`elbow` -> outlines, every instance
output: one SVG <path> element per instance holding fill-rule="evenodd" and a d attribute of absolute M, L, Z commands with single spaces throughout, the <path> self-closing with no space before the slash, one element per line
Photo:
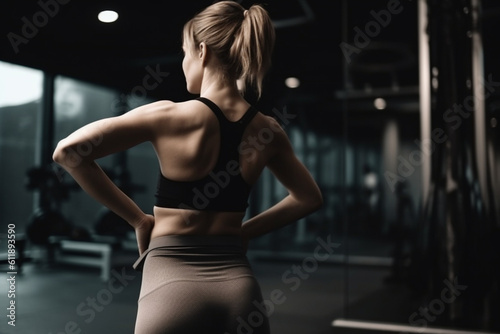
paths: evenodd
<path fill-rule="evenodd" d="M 52 155 L 52 160 L 61 166 L 64 160 L 63 154 L 64 155 L 63 151 L 59 142 L 54 151 Z"/>
<path fill-rule="evenodd" d="M 297 201 L 297 204 L 302 208 L 304 215 L 308 215 L 317 211 L 323 206 L 323 198 L 321 193 L 319 189 L 318 190 L 305 193 L 301 194 L 301 197 L 292 195 Z"/>
<path fill-rule="evenodd" d="M 306 214 L 310 214 L 314 212 L 319 210 L 323 205 L 323 199 L 322 195 L 320 191 L 318 191 L 304 198 L 303 202 L 305 206 L 308 213 Z"/>
<path fill-rule="evenodd" d="M 82 161 L 82 157 L 80 157 L 78 153 L 70 147 L 64 143 L 64 140 L 61 140 L 57 145 L 53 153 L 52 158 L 54 162 L 60 165 L 65 168 L 73 168 L 78 166 Z"/>
<path fill-rule="evenodd" d="M 314 212 L 318 210 L 323 206 L 324 202 L 322 194 L 318 190 L 318 192 L 311 200 L 311 212 Z"/>

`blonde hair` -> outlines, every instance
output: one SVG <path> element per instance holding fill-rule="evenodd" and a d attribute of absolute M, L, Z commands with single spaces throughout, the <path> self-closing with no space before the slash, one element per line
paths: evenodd
<path fill-rule="evenodd" d="M 271 60 L 275 39 L 275 33 L 273 24 L 266 10 L 260 5 L 254 4 L 247 10 L 236 1 L 220 1 L 211 5 L 196 15 L 184 25 L 183 38 L 186 47 L 192 51 L 203 41 L 220 62 L 224 78 L 230 80 L 240 80 L 245 88 L 247 83 L 255 88 L 258 97 L 260 98 L 262 91 L 262 83 L 265 75 L 271 64 Z"/>

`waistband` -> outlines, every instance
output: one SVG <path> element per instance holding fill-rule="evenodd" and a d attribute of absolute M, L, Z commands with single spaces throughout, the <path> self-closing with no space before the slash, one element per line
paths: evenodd
<path fill-rule="evenodd" d="M 180 249 L 186 247 L 207 248 L 205 249 L 216 248 L 229 248 L 242 250 L 242 242 L 240 236 L 226 235 L 168 235 L 164 236 L 153 238 L 148 245 L 148 249 L 143 252 L 133 265 L 133 268 L 138 271 L 142 271 L 143 264 L 148 253 L 154 249 L 167 247 L 168 248 L 173 248 L 177 247 Z"/>

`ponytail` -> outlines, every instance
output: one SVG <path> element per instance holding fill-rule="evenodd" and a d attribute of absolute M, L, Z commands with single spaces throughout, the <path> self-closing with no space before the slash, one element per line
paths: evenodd
<path fill-rule="evenodd" d="M 236 1 L 220 1 L 208 7 L 184 25 L 183 37 L 185 42 L 194 47 L 204 41 L 219 61 L 225 78 L 229 80 L 239 80 L 243 85 L 243 89 L 248 85 L 252 86 L 256 91 L 258 97 L 260 98 L 262 91 L 262 83 L 265 75 L 270 67 L 275 38 L 275 31 L 271 20 L 266 10 L 261 5 L 252 5 L 247 11 Z"/>
<path fill-rule="evenodd" d="M 258 97 L 261 97 L 263 79 L 271 64 L 271 60 L 275 37 L 274 28 L 270 19 L 266 11 L 260 5 L 254 5 L 244 12 L 244 17 L 239 31 L 236 36 L 230 51 L 230 58 L 235 59 L 239 59 L 241 68 L 240 79 L 244 84 L 249 84 L 256 89 Z"/>

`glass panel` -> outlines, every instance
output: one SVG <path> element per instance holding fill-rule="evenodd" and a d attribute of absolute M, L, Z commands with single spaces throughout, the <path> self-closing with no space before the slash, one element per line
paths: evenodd
<path fill-rule="evenodd" d="M 39 121 L 40 104 L 42 93 L 43 72 L 37 70 L 0 61 L 0 185 L 0 217 L 3 227 L 10 223 L 16 224 L 18 232 L 23 231 L 32 213 L 31 209 L 34 204 L 34 197 L 32 192 L 26 188 L 26 172 L 35 165 L 36 143 L 36 138 Z"/>
<path fill-rule="evenodd" d="M 127 152 L 127 158 L 124 165 L 130 174 L 131 186 L 129 194 L 140 207 L 147 213 L 152 213 L 155 198 L 154 194 L 156 190 L 159 167 L 158 159 L 151 143 L 147 142 L 131 148 Z M 124 99 L 126 103 L 126 110 L 130 110 L 146 104 L 154 102 L 154 100 L 149 98 L 141 98 L 132 94 L 128 94 Z"/>
<path fill-rule="evenodd" d="M 104 87 L 83 82 L 70 78 L 60 76 L 56 78 L 55 87 L 55 109 L 54 146 L 61 139 L 77 129 L 93 121 L 122 114 L 139 106 L 152 102 L 152 99 L 140 98 L 131 94 L 126 94 Z M 150 143 L 144 143 L 128 150 L 98 160 L 99 164 L 115 183 L 124 191 L 146 212 L 151 213 L 158 172 L 158 162 L 154 151 Z M 90 197 L 77 186 L 73 180 L 54 164 L 54 168 L 61 174 L 64 184 L 72 189 L 68 198 L 60 205 L 60 211 L 69 223 L 82 229 L 89 233 L 95 233 L 103 235 L 120 235 L 132 230 L 130 226 Z"/>
<path fill-rule="evenodd" d="M 117 100 L 118 95 L 115 90 L 62 76 L 56 76 L 54 86 L 54 139 L 53 148 L 62 139 L 77 129 L 96 120 L 117 115 L 119 110 Z M 71 225 L 80 226 L 88 231 L 92 230 L 100 214 L 105 212 L 101 205 L 91 198 L 78 187 L 72 178 L 67 175 L 54 162 L 53 169 L 57 172 L 64 185 L 70 189 L 67 197 L 59 205 L 60 212 L 68 221 Z M 99 164 L 107 173 L 112 173 L 115 159 L 119 159 L 117 155 L 100 159 Z"/>
<path fill-rule="evenodd" d="M 498 267 L 498 192 L 494 189 L 498 181 L 498 138 L 499 96 L 495 76 L 498 72 L 497 50 L 498 4 L 494 1 L 458 3 L 454 1 L 433 2 L 425 1 L 416 2 L 358 1 L 354 6 L 346 0 L 344 4 L 344 56 L 351 57 L 345 64 L 347 73 L 344 89 L 336 94 L 344 103 L 347 119 L 346 178 L 347 190 L 347 226 L 345 235 L 348 263 L 345 268 L 345 309 L 333 318 L 348 318 L 354 326 L 376 329 L 371 322 L 396 324 L 408 327 L 408 332 L 437 331 L 431 328 L 498 331 L 498 274 L 490 269 Z M 429 180 L 424 183 L 424 162 L 429 162 L 430 170 Z M 482 27 L 484 44 L 480 40 L 479 30 L 470 27 Z M 489 207 L 483 206 L 483 198 L 489 198 Z M 482 101 L 487 106 L 483 116 L 481 109 Z M 427 206 L 422 204 L 427 195 Z"/>
<path fill-rule="evenodd" d="M 418 146 L 420 136 L 418 62 L 417 3 L 396 4 L 385 1 L 359 1 L 355 3 L 343 1 L 345 13 L 342 50 L 345 58 L 346 75 L 343 89 L 335 93 L 345 112 L 346 118 L 345 184 L 346 188 L 345 201 L 346 226 L 344 232 L 344 247 L 347 257 L 345 289 L 345 310 L 337 316 L 355 320 L 398 323 L 409 326 L 408 319 L 415 310 L 416 305 L 409 282 L 408 262 L 413 250 L 411 237 L 418 224 L 417 213 L 420 205 L 422 152 Z M 347 46 L 356 46 L 355 50 Z"/>
<path fill-rule="evenodd" d="M 281 110 L 274 109 L 271 115 L 280 120 L 278 113 L 293 115 L 293 119 L 282 125 L 290 140 L 297 156 L 309 170 L 323 191 L 324 205 L 322 209 L 306 217 L 295 223 L 255 239 L 251 243 L 252 254 L 260 254 L 264 256 L 279 257 L 288 256 L 292 253 L 300 257 L 314 251 L 318 237 L 325 238 L 330 234 L 330 239 L 340 241 L 341 233 L 332 233 L 341 230 L 340 200 L 342 195 L 339 191 L 341 182 L 341 153 L 340 138 L 338 133 L 334 135 L 329 131 L 322 131 L 315 125 L 305 125 L 307 118 L 306 110 L 314 107 L 296 103 L 292 101 Z M 269 170 L 265 169 L 253 190 L 250 200 L 250 208 L 248 212 L 250 216 L 260 213 L 276 203 L 287 195 L 286 191 L 277 179 L 273 177 Z"/>

